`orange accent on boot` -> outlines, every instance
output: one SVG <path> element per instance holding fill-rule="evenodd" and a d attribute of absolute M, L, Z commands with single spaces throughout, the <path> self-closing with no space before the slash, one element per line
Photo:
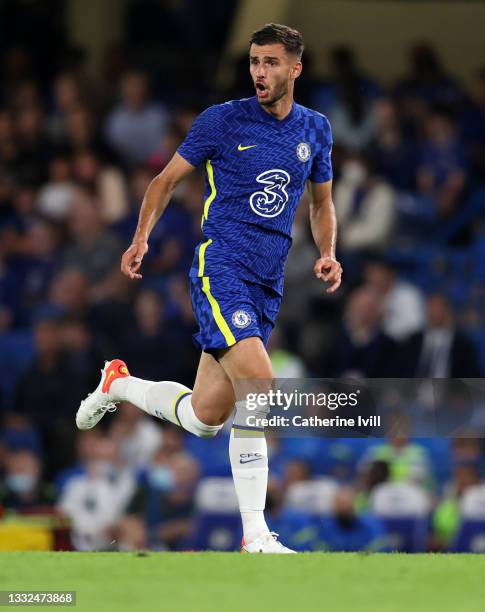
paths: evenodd
<path fill-rule="evenodd" d="M 129 376 L 129 372 L 125 362 L 119 359 L 114 359 L 110 364 L 107 369 L 105 373 L 105 377 L 102 388 L 102 393 L 109 393 L 110 387 L 114 380 L 125 377 Z"/>

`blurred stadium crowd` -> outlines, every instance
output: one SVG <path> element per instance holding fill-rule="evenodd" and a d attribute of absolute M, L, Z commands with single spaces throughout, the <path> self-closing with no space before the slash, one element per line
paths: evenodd
<path fill-rule="evenodd" d="M 195 327 L 185 278 L 199 235 L 205 176 L 197 171 L 180 186 L 152 236 L 141 283 L 131 283 L 119 273 L 119 257 L 131 240 L 144 191 L 152 177 L 163 169 L 204 105 L 251 94 L 246 56 L 234 64 L 234 82 L 225 90 L 211 89 L 198 102 L 190 92 L 178 97 L 159 89 L 153 94 L 148 74 L 119 60 L 116 80 L 96 82 L 85 75 L 81 62 L 38 81 L 34 70 L 35 58 L 22 48 L 13 48 L 3 53 L 0 98 L 0 501 L 5 546 L 15 545 L 16 532 L 7 537 L 8 517 L 38 514 L 69 517 L 72 536 L 55 545 L 89 550 L 232 548 L 238 545 L 239 518 L 234 505 L 227 450 L 228 430 L 209 443 L 150 419 L 128 403 L 93 432 L 77 433 L 73 417 L 81 399 L 96 386 L 103 358 L 125 358 L 133 375 L 152 380 L 175 380 L 191 386 L 199 357 L 190 339 Z M 271 355 L 277 377 L 482 377 L 485 370 L 485 333 L 482 304 L 485 287 L 485 67 L 475 75 L 470 91 L 450 75 L 431 46 L 420 44 L 410 51 L 409 72 L 387 89 L 361 70 L 351 48 L 335 48 L 331 58 L 332 71 L 325 80 L 312 76 L 311 53 L 306 55 L 304 75 L 296 87 L 296 99 L 328 115 L 334 131 L 334 194 L 339 222 L 339 257 L 344 267 L 344 287 L 334 296 L 328 297 L 311 272 L 316 254 L 309 229 L 307 197 L 300 204 L 294 228 L 294 243 L 286 268 L 286 296 L 278 324 L 271 341 Z M 458 439 L 417 440 L 402 436 L 386 440 L 270 439 L 269 524 L 289 546 L 301 549 L 362 550 L 445 550 L 457 545 L 463 505 L 472 507 L 485 473 L 484 444 L 471 432 Z M 394 526 L 401 539 L 388 539 Z"/>

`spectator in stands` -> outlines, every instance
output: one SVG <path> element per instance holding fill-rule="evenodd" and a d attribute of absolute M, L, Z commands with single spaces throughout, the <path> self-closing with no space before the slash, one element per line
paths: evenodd
<path fill-rule="evenodd" d="M 183 435 L 178 428 L 166 427 L 164 431 L 163 446 L 155 455 L 140 479 L 138 489 L 128 508 L 128 514 L 143 517 L 148 525 L 150 546 L 156 548 L 175 550 L 189 534 L 194 513 L 194 502 L 193 497 L 199 473 L 199 467 L 194 458 L 183 449 Z"/>
<path fill-rule="evenodd" d="M 90 312 L 89 285 L 88 279 L 84 272 L 77 268 L 72 267 L 63 269 L 54 276 L 50 288 L 48 301 L 41 306 L 39 310 L 42 313 L 46 311 L 81 319 L 86 318 Z"/>
<path fill-rule="evenodd" d="M 74 185 L 71 180 L 71 166 L 70 161 L 66 156 L 58 154 L 50 160 L 48 168 L 48 182 L 41 189 L 38 194 L 37 205 L 39 212 L 44 216 L 55 221 L 64 221 L 68 215 L 74 193 Z"/>
<path fill-rule="evenodd" d="M 14 126 L 12 114 L 0 106 L 0 162 L 2 167 L 3 181 L 8 175 L 5 173 L 12 170 L 12 165 L 16 155 L 16 144 L 14 136 Z M 11 186 L 13 181 L 9 180 L 9 189 Z M 0 209 L 3 213 L 3 205 Z M 3 200 L 4 195 L 3 193 L 1 199 Z M 2 205 L 5 203 L 2 200 Z"/>
<path fill-rule="evenodd" d="M 426 42 L 420 42 L 412 47 L 409 54 L 410 65 L 408 75 L 401 79 L 396 88 L 397 98 L 414 98 L 421 99 L 431 105 L 442 104 L 449 108 L 453 108 L 457 106 L 463 97 L 463 93 L 457 83 L 446 71 L 435 49 Z"/>
<path fill-rule="evenodd" d="M 30 224 L 38 219 L 38 215 L 35 204 L 36 203 L 37 191 L 35 187 L 27 183 L 28 184 L 17 184 L 12 193 L 11 201 L 12 205 L 3 224 L 2 233 L 2 245 L 4 254 L 15 255 L 22 252 L 22 238 L 27 229 Z"/>
<path fill-rule="evenodd" d="M 358 84 L 354 79 L 350 78 L 339 83 L 338 92 L 338 102 L 328 114 L 332 127 L 334 143 L 341 146 L 347 151 L 356 152 L 362 151 L 369 146 L 375 136 L 376 128 L 373 108 L 365 98 Z"/>
<path fill-rule="evenodd" d="M 383 314 L 382 327 L 384 332 L 396 342 L 402 341 L 423 328 L 425 320 L 425 305 L 423 297 L 419 289 L 410 283 L 398 278 L 396 271 L 391 265 L 384 260 L 375 259 L 368 262 L 364 269 L 364 280 L 366 285 L 378 294 L 383 302 Z"/>
<path fill-rule="evenodd" d="M 151 461 L 155 453 L 162 447 L 163 441 L 163 436 L 161 428 L 141 410 L 128 402 L 124 402 L 119 405 L 117 417 L 112 423 L 110 428 L 109 435 L 119 448 L 121 458 L 124 464 L 134 469 L 146 467 Z"/>
<path fill-rule="evenodd" d="M 358 64 L 354 50 L 351 47 L 340 45 L 331 50 L 329 60 L 331 71 L 328 79 L 320 83 L 314 85 L 311 97 L 310 107 L 315 108 L 325 114 L 330 113 L 332 109 L 338 102 L 340 93 L 347 83 L 351 82 L 361 93 L 366 102 L 371 102 L 380 92 L 380 88 L 374 80 L 362 71 Z"/>
<path fill-rule="evenodd" d="M 426 327 L 421 331 L 415 333 L 408 339 L 403 348 L 402 355 L 402 375 L 406 377 L 431 378 L 445 378 L 480 377 L 477 351 L 473 341 L 457 328 L 451 304 L 443 294 L 432 294 L 427 298 L 426 309 Z"/>
<path fill-rule="evenodd" d="M 172 121 L 168 126 L 166 131 L 163 135 L 162 141 L 159 146 L 159 148 L 150 155 L 147 161 L 147 165 L 150 169 L 153 175 L 157 174 L 163 170 L 163 169 L 175 153 L 182 142 L 186 134 L 178 122 Z"/>
<path fill-rule="evenodd" d="M 385 462 L 388 466 L 390 481 L 409 481 L 430 488 L 432 484 L 432 478 L 431 463 L 426 449 L 421 445 L 410 440 L 410 423 L 406 414 L 399 412 L 393 412 L 389 417 L 386 430 L 389 437 L 389 441 L 370 447 L 361 461 L 361 470 L 368 470 L 370 465 L 374 462 Z"/>
<path fill-rule="evenodd" d="M 395 193 L 391 186 L 372 172 L 368 158 L 362 155 L 349 155 L 342 166 L 340 178 L 337 182 L 335 190 L 335 201 L 339 203 L 336 209 L 339 231 L 339 246 L 342 251 L 343 265 L 350 282 L 359 277 L 362 254 L 380 251 L 392 241 L 394 224 L 396 214 Z"/>
<path fill-rule="evenodd" d="M 54 483 L 60 495 L 66 483 L 73 477 L 86 474 L 88 464 L 93 455 L 97 452 L 97 444 L 104 434 L 100 428 L 78 432 L 75 442 L 76 455 L 75 462 L 67 466 L 55 475 Z"/>
<path fill-rule="evenodd" d="M 428 118 L 425 123 L 425 138 L 420 147 L 417 180 L 418 191 L 434 209 L 429 211 L 439 217 L 450 217 L 458 208 L 465 183 L 465 170 L 464 153 L 458 139 L 456 127 L 449 114 L 441 110 L 435 110 Z"/>
<path fill-rule="evenodd" d="M 466 490 L 470 487 L 480 483 L 480 479 L 477 467 L 474 463 L 461 462 L 455 465 L 453 469 L 453 479 L 445 488 L 445 493 L 443 498 L 437 506 L 434 511 L 432 519 L 432 535 L 431 548 L 435 551 L 440 551 L 445 550 L 452 542 L 457 533 L 460 526 L 460 501 Z"/>
<path fill-rule="evenodd" d="M 41 457 L 43 449 L 42 440 L 36 427 L 32 420 L 24 415 L 12 412 L 6 412 L 3 418 L 3 427 L 0 431 L 0 445 L 7 450 L 11 452 L 16 452 L 22 450 L 26 450 L 35 454 L 36 456 Z"/>
<path fill-rule="evenodd" d="M 318 542 L 313 544 L 315 549 L 345 552 L 365 551 L 381 551 L 386 549 L 385 537 L 386 533 L 385 526 L 379 518 L 371 515 L 357 515 L 355 508 L 355 493 L 351 487 L 341 487 L 334 496 L 333 515 L 320 520 L 318 532 Z"/>
<path fill-rule="evenodd" d="M 15 176 L 20 184 L 26 184 L 39 185 L 47 177 L 47 166 L 50 149 L 50 144 L 46 138 L 44 132 L 43 114 L 40 106 L 36 105 L 17 109 L 15 117 L 16 153 L 14 160 L 12 160 L 12 168 Z"/>
<path fill-rule="evenodd" d="M 455 465 L 464 464 L 472 464 L 476 466 L 481 478 L 485 475 L 485 455 L 483 441 L 480 437 L 476 437 L 476 433 L 465 429 L 460 432 L 460 436 L 454 438 L 452 446 L 452 461 Z"/>
<path fill-rule="evenodd" d="M 119 453 L 115 443 L 107 437 L 98 438 L 91 449 L 91 453 L 87 461 L 86 472 L 72 478 L 66 483 L 59 500 L 58 507 L 72 522 L 71 540 L 76 550 L 110 550 L 115 530 L 124 513 L 135 488 L 135 480 L 132 471 L 125 468 L 120 460 Z"/>
<path fill-rule="evenodd" d="M 317 533 L 314 522 L 308 514 L 302 511 L 284 506 L 284 488 L 281 482 L 273 478 L 269 481 L 266 502 L 266 518 L 270 531 L 278 533 L 280 537 L 286 541 L 291 542 L 292 549 L 300 551 L 309 550 L 311 543 L 315 538 Z"/>
<path fill-rule="evenodd" d="M 84 320 L 79 318 L 66 316 L 60 319 L 60 330 L 65 358 L 68 363 L 70 368 L 77 372 L 78 379 L 84 380 L 86 385 L 94 387 L 99 378 L 99 364 L 102 363 L 105 356 L 102 341 L 102 336 L 99 334 L 94 334 L 91 326 Z"/>
<path fill-rule="evenodd" d="M 187 366 L 191 359 L 197 359 L 190 337 L 186 334 L 176 318 L 168 322 L 166 314 L 166 306 L 162 302 L 158 294 L 150 290 L 142 290 L 136 297 L 134 305 L 134 312 L 135 318 L 134 325 L 126 330 L 121 340 L 121 351 L 128 364 L 133 364 L 133 371 L 137 376 L 150 380 L 159 380 L 166 379 L 173 380 L 186 379 L 188 375 Z M 175 353 L 179 356 L 177 360 L 172 359 Z"/>
<path fill-rule="evenodd" d="M 159 105 L 151 104 L 148 100 L 148 82 L 146 76 L 141 72 L 134 70 L 124 74 L 121 85 L 121 91 L 122 100 L 120 105 L 112 111 L 108 118 L 106 128 L 106 136 L 109 142 L 118 152 L 129 166 L 144 164 L 148 159 L 158 148 L 165 130 L 167 121 L 166 113 Z"/>
<path fill-rule="evenodd" d="M 376 173 L 390 183 L 396 190 L 407 192 L 415 190 L 416 172 L 416 155 L 414 142 L 405 137 L 402 130 L 396 106 L 390 98 L 380 98 L 375 105 L 375 113 L 377 125 L 375 137 L 369 148 L 367 158 L 371 161 Z"/>
<path fill-rule="evenodd" d="M 285 492 L 289 487 L 295 483 L 304 481 L 310 479 L 310 469 L 309 464 L 306 458 L 296 457 L 291 457 L 284 465 L 282 471 L 281 483 Z"/>
<path fill-rule="evenodd" d="M 95 199 L 85 190 L 78 189 L 72 203 L 69 219 L 69 229 L 71 244 L 66 250 L 63 263 L 65 267 L 74 267 L 82 271 L 89 281 L 91 298 L 94 302 L 105 299 L 116 291 L 116 285 L 119 275 L 119 261 L 121 246 L 114 234 L 104 228 Z"/>
<path fill-rule="evenodd" d="M 64 356 L 59 320 L 53 319 L 43 319 L 36 323 L 34 329 L 36 356 L 34 361 L 17 382 L 14 405 L 15 411 L 27 416 L 37 423 L 42 433 L 44 447 L 49 449 L 46 459 L 46 475 L 50 477 L 63 466 L 73 461 L 74 437 L 75 433 L 72 427 L 72 407 L 78 405 L 89 390 L 90 381 L 74 368 Z"/>
<path fill-rule="evenodd" d="M 54 224 L 38 218 L 30 224 L 21 242 L 21 252 L 10 262 L 11 268 L 22 280 L 23 290 L 19 298 L 18 304 L 19 312 L 23 314 L 22 321 L 25 325 L 31 322 L 29 314 L 36 311 L 47 297 L 48 288 L 55 273 L 60 252 L 60 239 L 58 230 Z"/>
<path fill-rule="evenodd" d="M 94 151 L 104 163 L 115 163 L 117 166 L 121 164 L 120 157 L 116 152 L 104 139 L 102 134 L 100 134 L 92 112 L 84 105 L 77 105 L 69 110 L 66 114 L 66 140 L 62 147 L 69 155 L 73 156 L 84 151 Z"/>
<path fill-rule="evenodd" d="M 381 329 L 383 312 L 382 303 L 379 296 L 372 288 L 363 286 L 357 289 L 350 295 L 347 302 L 343 319 L 343 324 L 330 347 L 320 356 L 321 371 L 316 373 L 321 376 L 332 377 L 348 376 L 369 377 L 386 377 L 394 375 L 396 363 L 395 359 L 396 343 Z"/>
<path fill-rule="evenodd" d="M 91 150 L 86 149 L 73 154 L 72 167 L 72 174 L 77 184 L 84 187 L 90 192 L 96 195 L 96 200 L 102 222 L 109 224 L 116 223 L 125 217 L 128 211 L 128 203 L 125 182 L 122 174 L 119 169 L 113 165 L 101 164 L 100 158 Z"/>
<path fill-rule="evenodd" d="M 376 460 L 368 463 L 364 466 L 357 479 L 357 492 L 355 502 L 356 507 L 359 512 L 367 511 L 370 496 L 375 487 L 389 479 L 389 465 L 387 461 L 380 460 Z"/>
<path fill-rule="evenodd" d="M 281 329 L 276 326 L 271 335 L 268 346 L 268 352 L 271 362 L 275 378 L 304 378 L 306 374 L 304 362 L 300 357 L 283 346 L 283 341 Z"/>
<path fill-rule="evenodd" d="M 49 134 L 53 142 L 59 145 L 62 144 L 66 136 L 66 116 L 69 111 L 78 107 L 82 102 L 82 98 L 81 89 L 77 80 L 73 74 L 67 72 L 58 74 L 53 84 L 53 108 L 48 119 L 47 126 Z"/>
<path fill-rule="evenodd" d="M 471 99 L 464 112 L 461 118 L 460 127 L 461 140 L 464 145 L 467 164 L 470 168 L 474 182 L 478 183 L 483 181 L 485 174 L 485 65 L 477 72 L 474 83 Z"/>
<path fill-rule="evenodd" d="M 4 483 L 0 488 L 0 505 L 21 512 L 31 512 L 49 509 L 54 504 L 55 492 L 52 487 L 42 481 L 42 467 L 39 457 L 31 451 L 24 450 L 7 453 L 5 461 L 5 472 Z"/>

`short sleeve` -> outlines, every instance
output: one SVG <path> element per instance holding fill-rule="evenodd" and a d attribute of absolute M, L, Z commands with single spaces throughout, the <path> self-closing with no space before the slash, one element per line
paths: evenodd
<path fill-rule="evenodd" d="M 221 123 L 219 106 L 215 105 L 210 107 L 204 111 L 195 119 L 189 132 L 183 142 L 178 149 L 178 153 L 192 165 L 196 167 L 208 159 L 211 159 L 216 153 L 220 141 Z"/>
<path fill-rule="evenodd" d="M 323 183 L 332 179 L 333 175 L 331 159 L 331 155 L 333 142 L 331 127 L 327 118 L 322 116 L 322 123 L 319 127 L 317 137 L 322 146 L 314 158 L 310 175 L 309 180 L 316 183 Z"/>

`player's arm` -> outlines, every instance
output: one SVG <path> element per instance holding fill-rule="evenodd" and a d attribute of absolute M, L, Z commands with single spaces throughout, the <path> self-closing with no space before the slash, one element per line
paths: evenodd
<path fill-rule="evenodd" d="M 177 185 L 186 176 L 195 168 L 179 154 L 175 153 L 171 160 L 160 174 L 153 179 L 146 190 L 140 211 L 138 223 L 132 243 L 122 256 L 121 265 L 121 272 L 132 279 L 139 279 L 143 276 L 138 272 L 144 256 L 148 250 L 148 237 L 167 206 Z"/>
<path fill-rule="evenodd" d="M 310 182 L 311 201 L 310 206 L 310 219 L 312 234 L 320 253 L 320 258 L 315 262 L 314 269 L 315 274 L 318 278 L 330 283 L 330 287 L 326 289 L 328 293 L 333 293 L 340 286 L 341 282 L 342 268 L 335 255 L 336 245 L 337 225 L 334 205 L 332 198 L 332 180 L 322 183 Z"/>

